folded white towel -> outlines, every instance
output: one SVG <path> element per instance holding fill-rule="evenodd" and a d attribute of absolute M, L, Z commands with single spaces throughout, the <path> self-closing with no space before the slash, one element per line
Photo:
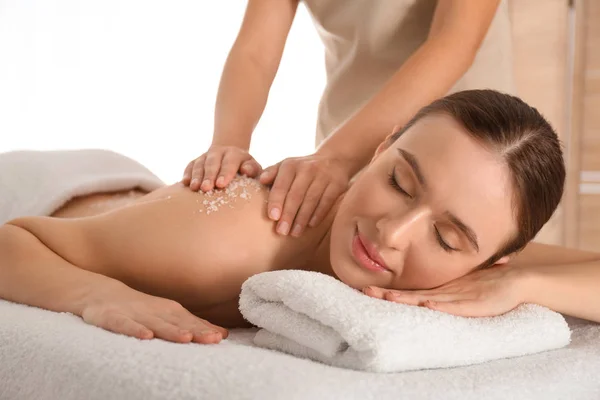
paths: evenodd
<path fill-rule="evenodd" d="M 519 356 L 564 347 L 570 342 L 570 330 L 562 315 L 540 306 L 527 304 L 501 316 L 481 318 L 459 317 L 421 307 L 398 304 L 369 297 L 331 277 L 320 273 L 294 270 L 261 273 L 250 278 L 242 286 L 239 308 L 245 318 L 260 328 L 253 341 L 257 345 L 340 367 L 377 372 L 388 372 L 469 365 L 496 359 Z"/>
<path fill-rule="evenodd" d="M 72 198 L 92 193 L 119 191 L 136 188 L 151 191 L 165 185 L 162 181 L 141 164 L 123 155 L 105 150 L 88 150 L 40 151 L 17 151 L 0 154 L 0 224 L 21 216 L 49 216 Z"/>

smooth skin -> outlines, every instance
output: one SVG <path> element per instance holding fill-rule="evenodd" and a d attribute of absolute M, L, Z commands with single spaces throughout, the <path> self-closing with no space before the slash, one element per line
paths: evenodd
<path fill-rule="evenodd" d="M 298 0 L 249 0 L 241 28 L 228 56 L 222 75 L 216 103 L 213 141 L 208 151 L 187 165 L 181 182 L 194 190 L 206 191 L 227 186 L 238 172 L 253 177 L 259 177 L 261 183 L 272 186 L 267 203 L 268 217 L 278 222 L 276 231 L 281 234 L 299 237 L 307 227 L 315 227 L 322 221 L 337 199 L 347 188 L 350 179 L 367 164 L 374 151 L 394 126 L 402 126 L 421 108 L 447 93 L 469 68 L 486 34 L 498 6 L 499 0 L 474 1 L 470 0 L 440 0 L 436 8 L 427 40 L 402 66 L 380 91 L 321 145 L 315 153 L 304 157 L 287 158 L 263 171 L 261 165 L 248 153 L 252 134 L 266 106 L 269 91 L 278 69 L 286 42 L 298 5 Z"/>
<path fill-rule="evenodd" d="M 521 253 L 508 255 L 486 270 L 474 269 L 492 255 L 517 230 L 511 203 L 512 191 L 507 168 L 496 155 L 475 141 L 456 121 L 446 115 L 429 115 L 420 120 L 394 142 L 387 140 L 379 146 L 369 165 L 337 201 L 320 225 L 298 238 L 279 235 L 263 209 L 270 192 L 264 186 L 248 190 L 252 197 L 238 200 L 210 214 L 198 211 L 207 195 L 179 184 L 164 187 L 111 210 L 106 200 L 118 195 L 96 195 L 74 200 L 52 217 L 20 217 L 0 227 L 0 298 L 55 311 L 72 313 L 103 329 L 143 339 L 155 337 L 177 342 L 217 343 L 227 336 L 226 328 L 249 326 L 239 313 L 238 302 L 241 286 L 246 279 L 261 272 L 286 269 L 298 269 L 325 273 L 370 296 L 411 304 L 421 305 L 460 315 L 500 315 L 525 302 L 536 303 L 565 314 L 600 322 L 600 254 L 531 243 Z M 389 270 L 376 272 L 364 267 L 354 250 L 357 234 L 372 245 Z M 476 246 L 448 215 L 455 215 L 477 235 Z M 100 204 L 107 212 L 92 216 Z"/>

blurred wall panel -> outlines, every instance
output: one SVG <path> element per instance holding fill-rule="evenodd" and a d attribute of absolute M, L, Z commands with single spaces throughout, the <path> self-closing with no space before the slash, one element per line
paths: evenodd
<path fill-rule="evenodd" d="M 515 78 L 518 95 L 541 112 L 550 122 L 558 132 L 562 141 L 567 142 L 568 80 L 568 19 L 569 5 L 567 0 L 511 0 L 509 4 L 512 26 Z M 561 205 L 553 217 L 537 236 L 536 241 L 551 244 L 562 244 L 564 240 L 563 206 Z"/>
<path fill-rule="evenodd" d="M 576 16 L 576 33 L 575 60 L 579 60 L 579 70 L 575 69 L 575 85 L 573 108 L 573 136 L 577 138 L 578 148 L 573 151 L 580 156 L 579 164 L 580 170 L 578 221 L 578 225 L 574 242 L 582 249 L 600 251 L 600 1 L 594 0 L 576 0 L 575 4 Z"/>

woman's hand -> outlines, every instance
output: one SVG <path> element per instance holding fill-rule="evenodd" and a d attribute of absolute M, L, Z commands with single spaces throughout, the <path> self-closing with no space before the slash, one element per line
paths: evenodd
<path fill-rule="evenodd" d="M 363 289 L 363 293 L 369 296 L 405 304 L 422 306 L 435 310 L 465 317 L 484 317 L 501 315 L 513 309 L 523 302 L 524 296 L 523 274 L 520 268 L 516 268 L 509 265 L 500 265 L 476 271 L 436 288 L 427 290 L 391 290 L 370 286 Z"/>
<path fill-rule="evenodd" d="M 262 168 L 258 162 L 244 149 L 234 146 L 230 146 L 212 145 L 208 151 L 189 163 L 184 172 L 182 183 L 194 191 L 201 190 L 206 192 L 216 188 L 224 188 L 231 182 L 238 172 L 249 177 L 255 177 L 261 172 Z"/>
<path fill-rule="evenodd" d="M 279 221 L 276 229 L 279 234 L 286 235 L 291 231 L 291 236 L 299 237 L 307 226 L 315 227 L 322 221 L 340 195 L 347 189 L 350 178 L 345 166 L 339 159 L 316 154 L 303 157 L 288 158 L 264 170 L 260 177 L 260 183 L 267 185 L 272 185 L 268 200 L 267 209 L 268 216 L 275 221 Z"/>
<path fill-rule="evenodd" d="M 119 282 L 119 284 L 99 288 L 97 292 L 91 295 L 83 309 L 81 316 L 86 323 L 117 333 L 142 339 L 158 338 L 173 342 L 186 343 L 191 341 L 204 344 L 218 343 L 228 336 L 228 330 L 210 323 L 193 315 L 180 304 L 171 300 L 146 294 L 133 289 Z"/>

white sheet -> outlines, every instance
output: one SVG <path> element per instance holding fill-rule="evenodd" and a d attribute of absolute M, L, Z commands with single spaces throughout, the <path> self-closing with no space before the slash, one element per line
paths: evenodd
<path fill-rule="evenodd" d="M 0 300 L 0 400 L 28 399 L 92 400 L 121 399 L 131 400 L 184 399 L 407 399 L 514 400 L 549 399 L 589 400 L 600 399 L 600 325 L 577 320 L 568 319 L 573 332 L 571 345 L 561 349 L 513 359 L 505 359 L 467 367 L 386 374 L 378 374 L 342 369 L 251 346 L 252 330 L 235 330 L 229 339 L 218 345 L 176 344 L 159 340 L 143 341 L 111 333 L 86 324 L 77 317 L 6 302 Z"/>

